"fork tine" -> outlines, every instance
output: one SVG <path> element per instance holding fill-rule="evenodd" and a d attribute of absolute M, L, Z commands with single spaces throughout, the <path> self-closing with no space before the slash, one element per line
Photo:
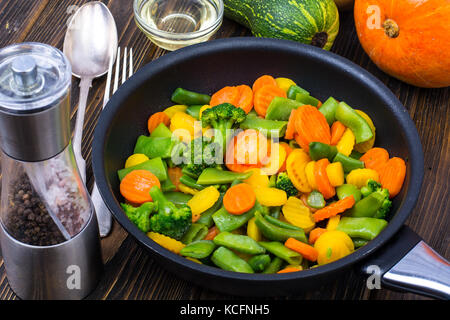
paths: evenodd
<path fill-rule="evenodd" d="M 114 94 L 117 91 L 119 83 L 119 79 L 120 65 L 120 47 L 118 47 L 117 57 L 116 62 L 115 79 L 113 91 L 112 93 Z"/>
<path fill-rule="evenodd" d="M 133 74 L 134 73 L 133 68 L 133 48 L 130 48 L 130 52 L 129 56 L 130 54 L 129 70 L 129 76 L 130 78 Z"/>
<path fill-rule="evenodd" d="M 103 102 L 103 107 L 106 105 L 109 100 L 110 95 L 110 91 L 112 75 L 113 63 L 114 59 L 114 55 L 112 52 L 111 55 L 109 63 L 107 78 L 104 97 Z"/>
<path fill-rule="evenodd" d="M 125 47 L 124 52 L 123 58 L 123 62 L 122 79 L 122 84 L 124 84 L 127 78 L 126 74 L 127 58 L 127 47 Z"/>

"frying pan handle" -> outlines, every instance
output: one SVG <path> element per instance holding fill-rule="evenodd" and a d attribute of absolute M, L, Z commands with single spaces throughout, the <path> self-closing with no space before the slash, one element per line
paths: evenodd
<path fill-rule="evenodd" d="M 381 278 L 381 284 L 385 287 L 391 288 L 395 290 L 408 291 L 441 299 L 450 299 L 450 263 L 444 258 L 438 254 L 430 247 L 413 231 L 408 226 L 403 226 L 401 230 L 391 240 L 389 244 L 376 252 L 369 260 L 364 262 L 362 268 L 362 272 L 372 277 L 376 272 Z"/>

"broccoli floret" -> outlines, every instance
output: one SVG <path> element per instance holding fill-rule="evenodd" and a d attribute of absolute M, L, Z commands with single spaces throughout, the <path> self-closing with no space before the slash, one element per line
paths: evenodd
<path fill-rule="evenodd" d="M 195 139 L 191 141 L 190 145 L 186 147 L 188 152 L 188 159 L 183 166 L 182 172 L 192 178 L 197 179 L 199 175 L 203 172 L 203 170 L 209 167 L 214 167 L 218 166 L 219 160 L 216 156 L 215 152 L 218 147 L 217 144 L 207 141 L 201 137 Z"/>
<path fill-rule="evenodd" d="M 175 239 L 179 241 L 192 224 L 192 214 L 191 210 L 187 205 L 183 205 L 177 208 L 172 202 L 168 201 L 158 186 L 151 187 L 150 194 L 152 199 L 157 205 L 157 211 L 150 219 L 150 229 L 155 232 L 162 234 Z"/>
<path fill-rule="evenodd" d="M 236 107 L 229 103 L 224 103 L 203 111 L 201 119 L 203 127 L 211 126 L 215 131 L 214 142 L 219 144 L 221 150 L 223 155 L 226 149 L 227 139 L 226 133 L 228 129 L 233 129 L 238 125 L 245 120 L 247 115 L 243 109 Z"/>
<path fill-rule="evenodd" d="M 288 197 L 291 196 L 296 196 L 298 193 L 298 191 L 291 181 L 288 176 L 286 172 L 280 172 L 282 173 L 278 174 L 275 187 L 277 188 L 285 191 Z"/>
<path fill-rule="evenodd" d="M 139 207 L 134 207 L 128 204 L 122 203 L 121 206 L 128 218 L 132 222 L 142 231 L 146 233 L 150 230 L 150 215 L 157 210 L 157 205 L 152 202 L 148 202 L 143 204 Z"/>
<path fill-rule="evenodd" d="M 364 197 L 365 197 L 374 192 L 380 189 L 381 189 L 381 184 L 376 181 L 372 179 L 369 179 L 366 184 L 366 186 L 362 187 L 361 190 L 360 190 L 363 196 Z"/>
<path fill-rule="evenodd" d="M 383 201 L 381 206 L 377 211 L 374 217 L 377 218 L 385 218 L 386 215 L 389 211 L 392 205 L 392 203 L 390 199 L 389 198 L 389 190 L 385 188 L 382 188 L 381 184 L 376 181 L 370 178 L 367 182 L 366 186 L 362 187 L 361 190 L 362 195 L 365 197 L 373 193 L 377 193 L 383 197 Z"/>

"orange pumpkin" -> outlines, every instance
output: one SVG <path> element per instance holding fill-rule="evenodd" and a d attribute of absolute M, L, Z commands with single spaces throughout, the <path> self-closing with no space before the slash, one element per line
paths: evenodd
<path fill-rule="evenodd" d="M 430 88 L 446 87 L 450 85 L 450 0 L 355 0 L 354 15 L 358 37 L 365 51 L 377 66 L 390 75 L 403 81 L 416 86 Z"/>

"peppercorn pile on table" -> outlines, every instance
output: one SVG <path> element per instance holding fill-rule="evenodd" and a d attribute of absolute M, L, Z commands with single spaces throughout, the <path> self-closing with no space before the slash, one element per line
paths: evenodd
<path fill-rule="evenodd" d="M 183 177 L 183 193 L 165 192 L 164 196 L 170 202 L 179 206 L 190 201 L 200 192 L 211 201 L 203 207 L 191 202 L 191 214 L 199 218 L 180 239 L 172 243 L 171 249 L 191 259 L 200 261 L 209 255 L 217 267 L 228 268 L 227 260 L 237 258 L 239 262 L 232 266 L 247 271 L 272 273 L 284 268 L 292 272 L 299 272 L 309 260 L 323 261 L 362 245 L 384 227 L 377 215 L 386 211 L 386 198 L 382 191 L 372 189 L 366 182 L 371 179 L 387 186 L 396 193 L 396 186 L 376 175 L 379 153 L 363 161 L 360 157 L 372 148 L 370 134 L 373 130 L 369 121 L 353 107 L 330 99 L 321 102 L 299 88 L 284 85 L 279 79 L 277 86 L 286 93 L 275 100 L 271 106 L 258 105 L 257 110 L 265 115 L 265 125 L 279 134 L 297 134 L 289 131 L 290 112 L 305 104 L 320 108 L 330 129 L 330 137 L 341 136 L 336 144 L 322 140 L 321 136 L 316 137 L 317 144 L 306 146 L 303 139 L 297 139 L 309 158 L 300 171 L 286 165 L 286 177 L 290 172 L 301 173 L 302 179 L 292 182 L 294 186 L 289 186 L 282 176 L 268 183 L 283 186 L 287 202 L 263 204 L 259 201 L 266 194 L 255 192 L 255 206 L 274 208 L 269 215 L 259 211 L 234 215 L 236 219 L 228 220 L 229 213 L 216 205 L 226 196 L 218 188 L 219 197 L 209 186 L 198 191 L 199 182 L 206 181 L 220 185 L 233 183 L 234 179 L 225 175 L 216 181 L 210 180 L 219 176 L 207 171 L 201 180 Z M 416 124 L 424 147 L 426 170 L 424 185 L 414 216 L 406 222 L 433 247 L 448 259 L 448 248 L 440 235 L 445 234 L 448 203 L 429 199 L 447 199 L 445 187 L 449 160 L 445 152 L 449 134 L 446 107 L 450 94 L 449 89 L 425 90 L 406 85 L 382 73 L 368 59 L 361 49 L 355 34 L 352 13 L 341 16 L 341 31 L 331 51 L 342 55 L 363 66 L 389 86 L 407 108 Z M 90 295 L 90 299 L 137 299 L 224 298 L 228 297 L 190 284 L 165 271 L 116 224 L 111 233 L 102 243 L 106 265 L 104 278 L 97 289 Z M 22 41 L 40 41 L 61 48 L 68 18 L 67 8 L 72 5 L 80 5 L 88 1 L 48 1 L 44 0 L 16 2 L 9 0 L 1 0 L 5 13 L 0 18 L 0 46 Z M 119 26 L 124 28 L 119 40 L 121 46 L 135 47 L 135 69 L 167 52 L 149 42 L 132 21 L 132 5 L 124 6 L 119 0 L 112 0 L 107 3 Z M 350 272 L 341 278 L 319 290 L 301 295 L 295 298 L 350 299 L 417 299 L 421 296 L 381 290 L 369 291 L 354 272 Z M 104 81 L 96 81 L 89 100 L 84 131 L 84 153 L 89 164 L 92 135 L 100 109 L 101 100 L 104 90 Z M 124 179 L 131 172 L 128 168 L 140 166 L 143 171 L 151 167 L 162 187 L 173 188 L 168 181 L 180 172 L 165 171 L 160 159 L 152 153 L 149 158 L 133 158 L 121 174 Z M 342 217 L 338 223 L 328 217 L 321 230 L 313 232 L 312 225 L 322 222 L 315 220 L 346 207 L 349 203 L 329 208 L 328 212 L 320 212 L 329 195 L 338 202 L 351 196 L 355 202 L 351 207 L 352 217 Z M 250 35 L 249 31 L 226 19 L 216 37 Z M 15 299 L 14 294 L 7 284 L 3 263 L 1 264 L 0 299 Z M 165 157 L 161 150 L 171 144 L 159 144 L 160 150 L 149 147 L 154 141 L 143 137 L 138 150 L 146 154 L 149 150 Z M 291 212 L 281 209 L 298 200 L 311 209 L 312 219 L 302 212 Z M 194 105 L 184 110 L 180 107 L 175 111 L 196 118 L 208 111 L 201 105 Z M 263 126 L 259 117 L 248 116 L 241 124 L 246 131 Z M 266 239 L 264 233 L 278 237 L 277 230 L 291 226 L 289 239 L 277 240 Z M 318 254 L 304 251 L 303 243 L 317 233 L 315 244 Z M 329 186 L 313 180 L 315 169 L 329 179 Z M 342 240 L 340 246 L 332 249 L 329 255 L 327 236 Z M 218 239 L 211 231 L 211 221 L 223 228 Z M 378 205 L 377 212 L 368 214 L 366 201 Z M 254 175 L 246 176 L 244 171 L 240 177 L 251 186 Z M 87 181 L 90 186 L 93 180 L 91 166 L 87 167 Z M 292 193 L 300 189 L 310 197 L 298 198 Z M 285 102 L 289 99 L 289 107 L 280 111 L 276 104 Z M 155 134 L 164 137 L 168 132 L 161 126 Z M 247 236 L 233 231 L 246 225 Z M 336 118 L 344 127 L 331 123 L 333 109 Z M 78 90 L 73 82 L 73 102 L 77 101 Z M 154 241 L 166 241 L 164 237 L 148 234 Z M 344 233 L 353 240 L 351 244 L 342 237 Z M 363 166 L 360 162 L 373 164 L 373 169 Z M 395 164 L 395 155 L 390 155 L 388 161 Z M 186 116 L 178 114 L 180 123 L 186 120 Z M 237 213 L 243 206 L 228 209 Z M 299 159 L 305 156 L 297 152 L 293 155 Z M 294 222 L 301 223 L 303 227 L 295 227 Z M 251 255 L 246 261 L 242 254 Z M 188 102 L 182 101 L 173 103 L 180 105 Z M 164 281 L 165 287 L 156 286 Z M 202 210 L 213 201 L 212 206 Z M 281 214 L 286 220 L 278 219 Z M 351 285 L 353 290 L 345 290 Z M 364 229 L 359 223 L 364 222 Z"/>

